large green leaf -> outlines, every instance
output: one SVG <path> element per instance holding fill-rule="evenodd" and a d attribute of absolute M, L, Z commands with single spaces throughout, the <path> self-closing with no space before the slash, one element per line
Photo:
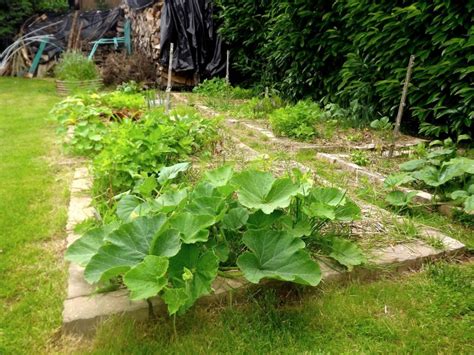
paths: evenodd
<path fill-rule="evenodd" d="M 386 195 L 386 200 L 390 205 L 400 207 L 405 207 L 409 205 L 414 197 L 416 196 L 418 192 L 416 191 L 411 191 L 407 193 L 400 191 L 393 191 Z"/>
<path fill-rule="evenodd" d="M 215 254 L 211 251 L 201 252 L 197 246 L 193 245 L 184 245 L 179 253 L 174 257 L 170 259 L 170 264 L 168 274 L 170 280 L 174 287 L 186 290 L 187 298 L 185 303 L 178 308 L 183 311 L 191 306 L 201 296 L 208 294 L 212 291 L 212 283 L 217 275 L 219 260 Z M 176 303 L 182 303 L 182 293 L 173 295 L 174 298 L 171 303 L 176 307 Z"/>
<path fill-rule="evenodd" d="M 237 207 L 228 211 L 228 212 L 224 217 L 222 223 L 223 228 L 231 230 L 237 230 L 247 223 L 249 216 L 248 210 L 242 207 Z"/>
<path fill-rule="evenodd" d="M 155 209 L 166 213 L 176 210 L 179 206 L 183 204 L 188 194 L 188 189 L 180 189 L 182 190 L 171 191 L 167 191 L 159 196 L 155 200 L 154 207 Z"/>
<path fill-rule="evenodd" d="M 155 189 L 156 189 L 158 185 L 157 180 L 155 176 L 151 176 L 144 179 L 137 184 L 133 190 L 135 192 L 137 192 L 146 197 L 150 197 Z"/>
<path fill-rule="evenodd" d="M 235 176 L 233 181 L 238 185 L 238 200 L 245 207 L 253 209 L 259 209 L 268 214 L 272 213 L 275 209 L 288 207 L 291 201 L 291 198 L 297 194 L 299 190 L 299 186 L 293 183 L 290 178 L 275 179 L 270 173 L 254 171 L 245 171 Z"/>
<path fill-rule="evenodd" d="M 150 254 L 158 256 L 171 257 L 176 255 L 179 251 L 181 247 L 181 243 L 180 234 L 176 229 L 168 229 L 156 234 L 151 244 L 150 250 Z"/>
<path fill-rule="evenodd" d="M 222 166 L 222 167 L 209 171 L 208 170 L 205 174 L 205 179 L 212 185 L 216 187 L 221 187 L 227 185 L 230 181 L 233 175 L 233 171 L 231 167 L 229 166 Z"/>
<path fill-rule="evenodd" d="M 329 256 L 348 268 L 350 270 L 352 270 L 353 266 L 359 265 L 365 262 L 366 260 L 362 251 L 356 244 L 350 241 L 341 238 L 333 237 L 331 248 L 332 250 Z"/>
<path fill-rule="evenodd" d="M 465 212 L 470 213 L 474 212 L 474 195 L 472 195 L 466 199 L 464 203 L 464 208 Z"/>
<path fill-rule="evenodd" d="M 263 230 L 247 231 L 242 239 L 244 243 L 251 251 L 243 253 L 237 260 L 237 264 L 249 281 L 253 283 L 257 283 L 264 278 L 268 278 L 315 286 L 321 281 L 321 274 L 319 265 L 311 259 L 310 255 L 304 250 L 305 244 L 301 239 L 293 237 L 288 233 L 284 231 Z"/>
<path fill-rule="evenodd" d="M 192 244 L 198 242 L 203 242 L 207 241 L 210 232 L 206 229 L 215 223 L 215 217 L 208 215 L 198 215 L 188 212 L 182 212 L 173 217 L 171 221 L 171 225 L 177 230 L 181 233 L 181 237 L 183 242 L 187 244 Z"/>
<path fill-rule="evenodd" d="M 117 209 L 116 211 L 117 215 L 122 221 L 129 222 L 145 213 L 149 210 L 149 206 L 143 204 L 143 200 L 134 195 L 124 195 L 120 200 L 117 205 Z"/>
<path fill-rule="evenodd" d="M 452 159 L 448 162 L 443 164 L 440 173 L 440 180 L 445 183 L 457 177 L 463 176 L 465 174 L 474 174 L 474 160 L 463 157 L 459 158 Z"/>
<path fill-rule="evenodd" d="M 247 229 L 268 229 L 281 218 L 284 214 L 284 212 L 280 210 L 276 210 L 270 214 L 266 214 L 261 211 L 262 210 L 258 210 L 249 216 L 247 223 Z"/>
<path fill-rule="evenodd" d="M 168 281 L 166 275 L 169 263 L 168 258 L 159 256 L 149 255 L 144 258 L 144 260 L 132 268 L 124 275 L 124 283 L 131 292 L 130 297 L 133 300 L 146 299 L 157 295 L 166 285 Z"/>
<path fill-rule="evenodd" d="M 401 185 L 403 185 L 411 182 L 415 180 L 414 179 L 409 173 L 401 173 L 397 174 L 389 175 L 384 181 L 384 186 L 388 188 L 392 189 Z"/>
<path fill-rule="evenodd" d="M 423 181 L 425 184 L 430 186 L 435 187 L 442 185 L 445 181 L 441 180 L 440 177 L 440 171 L 435 167 L 431 166 L 427 166 L 422 169 L 418 171 L 413 172 L 412 176 L 416 179 L 419 180 Z"/>
<path fill-rule="evenodd" d="M 218 221 L 222 219 L 225 213 L 225 198 L 212 196 L 210 197 L 201 197 L 192 199 L 185 209 L 190 212 L 197 215 L 209 215 L 214 217 Z"/>
<path fill-rule="evenodd" d="M 400 164 L 399 168 L 400 168 L 401 171 L 413 171 L 418 170 L 424 167 L 426 164 L 427 163 L 425 159 L 419 159 L 417 160 L 411 160 L 407 162 Z"/>
<path fill-rule="evenodd" d="M 168 306 L 168 312 L 170 316 L 178 312 L 181 308 L 185 307 L 185 306 L 189 299 L 189 295 L 184 288 L 165 288 L 162 296 L 163 300 Z"/>
<path fill-rule="evenodd" d="M 179 173 L 187 171 L 191 165 L 189 162 L 182 162 L 184 163 L 179 163 L 169 167 L 164 167 L 160 170 L 158 178 L 158 183 L 162 184 L 177 177 Z"/>
<path fill-rule="evenodd" d="M 70 245 L 65 254 L 66 260 L 76 263 L 82 266 L 86 266 L 92 257 L 96 254 L 100 247 L 104 244 L 104 240 L 106 236 L 118 228 L 118 223 L 113 223 L 92 229 L 88 231 L 80 238 Z"/>
<path fill-rule="evenodd" d="M 159 215 L 154 217 L 139 217 L 130 223 L 124 224 L 105 238 L 108 243 L 100 248 L 87 265 L 84 274 L 86 280 L 90 283 L 108 279 L 119 275 L 140 262 L 149 254 L 151 243 L 154 237 L 166 223 L 166 216 Z"/>
<path fill-rule="evenodd" d="M 352 201 L 346 197 L 346 191 L 335 188 L 317 188 L 312 190 L 310 194 L 306 200 L 309 206 L 304 206 L 303 211 L 309 216 L 324 220 L 336 220 L 344 222 L 352 221 L 360 218 L 360 208 Z"/>

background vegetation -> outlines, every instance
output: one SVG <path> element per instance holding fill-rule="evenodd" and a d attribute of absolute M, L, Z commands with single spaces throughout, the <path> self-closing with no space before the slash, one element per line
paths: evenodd
<path fill-rule="evenodd" d="M 409 56 L 413 54 L 417 57 L 408 98 L 407 127 L 418 127 L 422 133 L 435 136 L 450 134 L 454 135 L 470 131 L 474 114 L 472 109 L 474 100 L 473 77 L 474 70 L 472 48 L 474 44 L 474 27 L 471 20 L 474 13 L 474 3 L 438 0 L 432 1 L 425 0 L 415 1 L 399 0 L 395 1 L 343 0 L 333 2 L 298 0 L 275 1 L 269 0 L 250 1 L 216 0 L 220 9 L 221 33 L 233 49 L 232 64 L 240 81 L 272 86 L 293 100 L 305 97 L 338 103 L 345 108 L 358 103 L 360 119 L 373 119 L 382 116 L 395 117 Z"/>
<path fill-rule="evenodd" d="M 0 0 L 0 51 L 7 47 L 18 32 L 21 25 L 28 17 L 38 12 L 49 11 L 65 11 L 68 7 L 68 2 L 65 0 L 18 0 L 12 1 L 4 0 Z"/>

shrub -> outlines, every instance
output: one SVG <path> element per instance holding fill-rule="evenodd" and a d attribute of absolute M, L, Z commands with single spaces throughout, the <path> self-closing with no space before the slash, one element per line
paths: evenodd
<path fill-rule="evenodd" d="M 251 90 L 238 87 L 233 87 L 224 79 L 215 77 L 217 78 L 207 79 L 193 89 L 193 92 L 209 97 L 214 97 L 234 99 L 247 99 L 252 97 L 253 93 Z"/>
<path fill-rule="evenodd" d="M 90 60 L 86 57 L 80 53 L 74 52 L 66 52 L 62 54 L 62 55 L 58 63 L 55 68 L 55 77 L 60 80 L 71 81 L 96 80 L 99 76 L 99 73 L 97 67 L 94 62 Z"/>
<path fill-rule="evenodd" d="M 275 87 L 288 98 L 295 100 L 306 97 L 333 102 L 347 109 L 352 101 L 357 100 L 358 105 L 357 116 L 367 122 L 382 116 L 395 117 L 399 102 L 409 56 L 413 53 L 416 57 L 402 128 L 418 130 L 427 135 L 456 135 L 470 132 L 472 128 L 474 93 L 473 89 L 472 46 L 474 2 L 433 0 L 408 1 L 402 0 L 389 1 L 349 0 L 328 2 L 324 1 L 290 0 L 283 1 L 217 0 L 222 23 L 220 31 L 226 41 L 234 48 L 233 67 L 245 81 Z"/>
<path fill-rule="evenodd" d="M 284 136 L 297 138 L 303 140 L 309 140 L 317 134 L 315 127 L 316 122 L 320 120 L 323 113 L 318 104 L 308 101 L 301 101 L 293 106 L 287 106 L 273 111 L 269 116 L 269 120 L 273 130 L 276 134 Z"/>

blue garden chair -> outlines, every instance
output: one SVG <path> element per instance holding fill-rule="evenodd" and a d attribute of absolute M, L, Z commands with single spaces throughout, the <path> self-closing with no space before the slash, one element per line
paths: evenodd
<path fill-rule="evenodd" d="M 96 41 L 90 42 L 93 43 L 93 47 L 88 57 L 91 61 L 99 45 L 104 45 L 113 44 L 116 50 L 120 44 L 124 44 L 128 54 L 130 55 L 132 51 L 131 44 L 131 24 L 128 18 L 125 23 L 124 30 L 124 37 L 102 38 Z"/>

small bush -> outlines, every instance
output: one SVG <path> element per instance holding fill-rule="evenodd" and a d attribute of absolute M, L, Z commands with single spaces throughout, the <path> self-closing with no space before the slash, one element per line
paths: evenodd
<path fill-rule="evenodd" d="M 303 140 L 308 140 L 317 135 L 315 128 L 315 124 L 320 120 L 323 113 L 319 105 L 310 101 L 301 101 L 293 106 L 289 106 L 275 110 L 269 117 L 270 123 L 276 134 L 289 137 L 292 137 Z"/>
<path fill-rule="evenodd" d="M 247 99 L 252 98 L 253 94 L 252 90 L 240 88 L 241 87 L 232 87 L 225 79 L 219 78 L 213 78 L 205 80 L 200 84 L 193 89 L 193 92 L 204 96 L 211 97 L 216 97 L 234 99 Z"/>
<path fill-rule="evenodd" d="M 99 72 L 95 63 L 84 56 L 80 53 L 74 52 L 65 52 L 61 57 L 55 69 L 55 77 L 60 80 L 71 81 L 94 80 L 99 78 Z"/>

